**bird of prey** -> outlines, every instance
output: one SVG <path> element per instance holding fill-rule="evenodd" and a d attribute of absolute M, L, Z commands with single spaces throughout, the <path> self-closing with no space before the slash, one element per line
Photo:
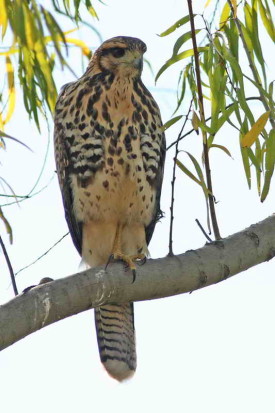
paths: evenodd
<path fill-rule="evenodd" d="M 137 260 L 143 259 L 148 253 L 147 247 L 152 236 L 156 222 L 161 217 L 160 200 L 165 154 L 165 140 L 159 108 L 154 99 L 141 80 L 143 61 L 146 46 L 144 42 L 136 38 L 120 36 L 105 41 L 96 51 L 90 61 L 84 75 L 75 82 L 63 86 L 57 101 L 55 115 L 55 153 L 57 169 L 66 218 L 72 239 L 77 250 L 87 264 L 92 267 L 106 264 L 110 257 L 124 261 L 130 269 L 135 270 Z M 95 319 L 100 357 L 103 364 L 110 375 L 120 381 L 130 377 L 136 369 L 136 358 L 133 303 L 115 304 L 95 308 Z"/>

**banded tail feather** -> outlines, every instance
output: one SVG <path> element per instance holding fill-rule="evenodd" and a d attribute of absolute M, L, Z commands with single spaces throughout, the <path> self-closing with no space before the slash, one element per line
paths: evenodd
<path fill-rule="evenodd" d="M 136 354 L 135 337 L 134 320 L 133 303 L 129 303 L 125 304 L 104 306 L 95 309 L 95 320 L 98 345 L 101 361 L 109 374 L 119 381 L 129 378 L 134 374 L 136 367 Z"/>

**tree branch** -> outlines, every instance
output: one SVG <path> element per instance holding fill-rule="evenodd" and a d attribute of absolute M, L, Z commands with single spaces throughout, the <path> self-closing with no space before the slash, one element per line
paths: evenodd
<path fill-rule="evenodd" d="M 203 247 L 196 250 L 191 250 L 177 256 L 150 260 L 143 266 L 139 267 L 136 281 L 132 284 L 132 278 L 119 263 L 109 264 L 107 272 L 102 268 L 95 268 L 61 279 L 38 286 L 25 293 L 18 296 L 0 307 L 0 351 L 26 336 L 46 326 L 62 319 L 86 310 L 109 303 L 121 303 L 131 301 L 140 301 L 170 296 L 191 291 L 217 283 L 256 265 L 269 260 L 275 256 L 275 230 L 275 215 L 272 216 L 246 229 L 227 238 L 210 243 Z"/>
<path fill-rule="evenodd" d="M 216 241 L 217 240 L 221 239 L 218 224 L 215 207 L 215 202 L 213 194 L 213 190 L 211 173 L 209 155 L 209 151 L 206 131 L 202 129 L 203 143 L 203 151 L 205 167 L 207 185 L 208 191 L 209 189 L 208 200 L 209 206 L 212 226 Z M 199 56 L 197 46 L 195 26 L 194 21 L 194 17 L 192 4 L 192 0 L 187 0 L 189 12 L 191 31 L 191 35 L 194 53 L 195 68 L 197 84 L 198 99 L 200 118 L 201 121 L 204 125 L 206 122 L 205 117 L 202 87 L 200 71 L 200 67 Z"/>

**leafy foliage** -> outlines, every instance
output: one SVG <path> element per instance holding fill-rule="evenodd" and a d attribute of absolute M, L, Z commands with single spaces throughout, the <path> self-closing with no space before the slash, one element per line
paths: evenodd
<path fill-rule="evenodd" d="M 35 121 L 38 130 L 40 130 L 40 115 L 44 116 L 48 113 L 53 113 L 57 96 L 57 91 L 54 76 L 55 67 L 67 68 L 72 71 L 68 64 L 68 44 L 72 44 L 79 49 L 85 59 L 90 59 L 91 53 L 85 42 L 70 36 L 78 29 L 78 25 L 82 20 L 80 10 L 83 5 L 93 17 L 97 18 L 96 12 L 90 0 L 54 0 L 47 2 L 32 0 L 0 0 L 0 30 L 2 42 L 11 46 L 2 47 L 0 53 L 0 65 L 5 68 L 6 76 L 0 94 L 0 146 L 5 148 L 5 139 L 11 139 L 26 146 L 17 139 L 12 137 L 4 132 L 5 127 L 14 114 L 16 103 L 17 87 L 22 88 L 25 109 L 31 119 Z M 56 19 L 56 13 L 69 18 L 73 24 L 73 29 L 67 32 L 63 31 Z M 0 216 L 12 240 L 12 229 L 0 208 Z M 0 177 L 0 181 L 7 187 L 16 201 L 18 197 L 6 181 Z M 95 28 L 89 25 L 96 33 L 100 37 Z M 29 193 L 25 198 L 31 197 Z M 54 9 L 55 13 L 50 10 Z"/>
<path fill-rule="evenodd" d="M 0 0 L 0 21 L 2 41 L 7 38 L 11 44 L 6 51 L 0 52 L 0 60 L 5 58 L 8 83 L 7 91 L 2 94 L 1 99 L 4 103 L 0 112 L 0 129 L 3 130 L 4 125 L 11 119 L 15 106 L 16 90 L 14 80 L 15 67 L 18 71 L 18 76 L 23 93 L 25 108 L 30 117 L 34 119 L 39 130 L 39 112 L 44 113 L 46 108 L 52 113 L 54 109 L 57 93 L 54 77 L 54 70 L 58 63 L 62 68 L 66 67 L 70 69 L 67 62 L 68 48 L 68 42 L 79 48 L 85 58 L 90 58 L 91 53 L 87 45 L 82 41 L 69 37 L 68 34 L 77 29 L 67 32 L 63 32 L 52 12 L 44 7 L 43 2 L 24 0 Z M 81 20 L 80 9 L 81 4 L 84 4 L 93 17 L 98 17 L 90 1 L 71 0 L 63 0 L 62 5 L 57 0 L 52 0 L 51 5 L 55 11 L 70 18 L 75 25 Z"/>
<path fill-rule="evenodd" d="M 217 134 L 226 122 L 233 126 L 238 133 L 245 174 L 249 188 L 251 187 L 252 168 L 256 173 L 257 188 L 263 202 L 266 197 L 274 170 L 275 160 L 275 118 L 273 88 L 274 80 L 267 78 L 265 61 L 262 48 L 262 38 L 269 36 L 274 43 L 275 37 L 275 31 L 272 15 L 271 4 L 266 0 L 252 0 L 238 3 L 231 0 L 223 2 L 220 15 L 215 18 L 214 22 L 219 29 L 212 31 L 204 16 L 194 15 L 197 28 L 195 33 L 199 44 L 198 51 L 202 89 L 204 98 L 209 102 L 211 115 L 207 124 L 201 120 L 198 114 L 194 112 L 192 122 L 194 130 L 200 129 L 207 137 L 208 150 L 214 146 L 230 156 L 230 152 L 225 146 L 214 143 Z M 192 36 L 188 28 L 175 42 L 172 55 L 161 68 L 156 76 L 156 80 L 171 66 L 188 58 L 190 58 L 181 70 L 179 78 L 177 103 L 175 113 L 180 109 L 185 96 L 190 92 L 193 97 L 194 107 L 198 109 L 198 86 L 195 74 L 194 52 L 191 48 L 181 49 Z M 195 166 L 196 176 L 181 162 L 177 159 L 177 164 L 183 172 L 202 187 L 205 195 L 207 191 L 203 188 L 202 167 L 198 174 L 198 165 Z M 163 32 L 161 36 L 168 36 L 177 29 L 182 30 L 189 21 L 189 16 L 185 16 Z M 251 100 L 258 100 L 263 104 L 262 115 L 256 121 L 251 106 Z M 256 93 L 256 97 L 247 96 L 247 90 L 252 88 Z M 259 30 L 260 25 L 266 30 Z M 246 62 L 242 63 L 245 56 Z"/>

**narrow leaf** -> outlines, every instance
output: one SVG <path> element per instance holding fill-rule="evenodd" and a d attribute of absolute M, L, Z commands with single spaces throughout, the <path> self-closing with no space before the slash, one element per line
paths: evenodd
<path fill-rule="evenodd" d="M 156 81 L 165 70 L 170 66 L 179 61 L 188 57 L 193 56 L 194 52 L 194 50 L 193 49 L 189 49 L 175 56 L 172 56 L 161 68 L 157 74 L 155 80 Z M 198 51 L 199 53 L 208 50 L 208 47 L 198 47 Z"/>
<path fill-rule="evenodd" d="M 229 18 L 230 14 L 230 7 L 228 3 L 226 2 L 223 8 L 220 18 L 219 24 L 219 28 L 221 31 L 226 24 Z"/>
<path fill-rule="evenodd" d="M 178 28 L 187 23 L 190 19 L 189 15 L 187 15 L 179 20 L 171 26 L 165 31 L 160 34 L 159 36 L 162 37 L 166 36 L 173 32 Z M 195 14 L 194 17 L 196 16 Z"/>
<path fill-rule="evenodd" d="M 6 3 L 5 0 L 0 0 L 0 26 L 2 26 L 2 41 L 4 37 L 7 29 L 8 23 L 8 16 L 6 7 Z"/>
<path fill-rule="evenodd" d="M 73 44 L 81 49 L 83 55 L 90 59 L 92 55 L 91 51 L 87 45 L 84 41 L 78 39 L 68 38 L 66 36 L 66 42 L 69 43 Z"/>
<path fill-rule="evenodd" d="M 233 159 L 232 156 L 230 152 L 225 146 L 217 144 L 212 144 L 209 146 L 209 150 L 211 148 L 216 148 L 220 149 L 226 153 L 227 155 Z"/>
<path fill-rule="evenodd" d="M 258 0 L 258 2 L 260 13 L 262 20 L 267 32 L 273 41 L 275 41 L 275 30 L 271 14 L 270 15 L 270 10 L 267 8 L 265 8 L 261 0 Z"/>
<path fill-rule="evenodd" d="M 177 39 L 177 40 L 174 46 L 173 51 L 173 56 L 178 54 L 178 52 L 181 46 L 192 37 L 192 32 L 190 31 L 186 33 L 185 33 Z M 195 34 L 198 34 L 201 30 L 202 29 L 197 29 L 196 31 L 195 29 Z"/>
<path fill-rule="evenodd" d="M 8 107 L 6 116 L 4 120 L 3 121 L 4 124 L 8 123 L 11 118 L 15 108 L 16 93 L 15 92 L 14 73 L 14 69 L 11 60 L 9 56 L 7 56 L 6 59 L 6 69 L 8 80 L 8 94 L 9 92 L 8 101 Z"/>
<path fill-rule="evenodd" d="M 9 236 L 10 244 L 12 244 L 13 240 L 13 236 L 12 229 L 10 225 L 8 220 L 6 218 L 1 208 L 0 209 L 0 218 L 3 222 L 5 226 L 7 232 Z"/>
<path fill-rule="evenodd" d="M 174 124 L 182 118 L 182 115 L 178 115 L 180 116 L 177 116 L 173 118 L 168 121 L 162 126 L 162 130 L 165 131 Z"/>
<path fill-rule="evenodd" d="M 237 103 L 235 103 L 233 104 L 223 112 L 223 115 L 219 118 L 218 119 L 216 127 L 216 132 L 221 128 L 226 121 L 228 121 L 228 120 L 230 116 L 236 108 L 237 107 Z"/>
<path fill-rule="evenodd" d="M 265 175 L 264 184 L 261 196 L 261 202 L 263 202 L 268 194 L 270 186 L 272 175 L 273 177 L 275 162 L 275 130 L 271 130 L 268 138 L 266 142 L 266 146 L 265 167 Z"/>
<path fill-rule="evenodd" d="M 190 178 L 199 185 L 202 186 L 202 185 L 199 179 L 195 177 L 195 175 L 177 159 L 176 162 L 177 166 Z"/>
<path fill-rule="evenodd" d="M 268 111 L 259 117 L 259 118 L 245 135 L 243 138 L 241 143 L 242 147 L 249 147 L 255 142 L 259 135 L 263 130 L 266 124 L 269 117 L 270 111 Z"/>
<path fill-rule="evenodd" d="M 199 133 L 196 131 L 198 131 L 200 123 L 200 120 L 196 112 L 194 111 L 193 110 L 192 121 L 191 119 L 192 125 L 193 127 L 196 132 Z"/>

